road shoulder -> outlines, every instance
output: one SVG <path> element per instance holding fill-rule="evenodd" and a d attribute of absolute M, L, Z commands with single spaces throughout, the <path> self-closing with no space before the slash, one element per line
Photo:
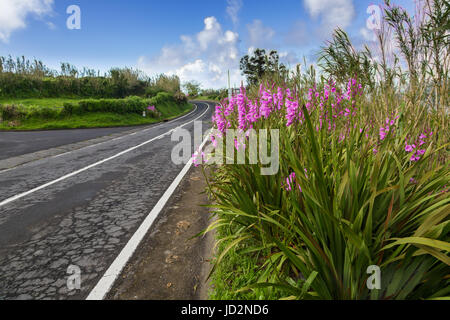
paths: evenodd
<path fill-rule="evenodd" d="M 204 192 L 206 185 L 200 168 L 192 168 L 184 179 L 171 199 L 124 269 L 120 276 L 109 293 L 106 299 L 135 300 L 203 300 L 208 298 L 208 288 L 207 277 L 212 266 L 210 261 L 213 256 L 214 236 L 211 232 L 204 237 L 194 237 L 209 225 L 210 219 L 209 209 L 201 206 L 208 203 L 208 198 Z"/>

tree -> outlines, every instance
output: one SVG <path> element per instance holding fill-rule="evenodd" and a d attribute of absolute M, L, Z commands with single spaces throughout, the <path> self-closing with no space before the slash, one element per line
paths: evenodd
<path fill-rule="evenodd" d="M 199 94 L 201 89 L 201 85 L 198 82 L 194 81 L 185 82 L 183 86 L 188 93 L 189 97 L 197 97 Z"/>
<path fill-rule="evenodd" d="M 257 84 L 260 79 L 267 75 L 285 71 L 286 67 L 282 64 L 279 63 L 279 56 L 276 50 L 271 50 L 269 54 L 266 54 L 266 50 L 257 48 L 251 55 L 246 55 L 240 59 L 240 69 L 242 74 L 246 76 L 248 84 L 251 85 Z"/>

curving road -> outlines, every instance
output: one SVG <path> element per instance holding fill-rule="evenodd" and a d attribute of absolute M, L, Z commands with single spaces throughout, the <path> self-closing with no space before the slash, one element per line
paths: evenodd
<path fill-rule="evenodd" d="M 203 131 L 209 128 L 213 107 L 205 102 L 195 102 L 196 108 L 189 114 L 169 122 L 136 129 L 117 138 L 112 138 L 58 155 L 40 159 L 0 172 L 0 299 L 85 299 L 102 276 L 184 166 L 174 164 L 170 158 L 172 148 L 177 142 L 171 142 L 171 130 L 180 126 L 193 132 L 193 120 L 203 121 Z M 67 268 L 71 265 L 79 266 L 81 273 L 81 290 L 69 290 L 67 284 L 68 277 Z M 68 134 L 69 140 L 49 139 L 40 147 L 32 143 L 17 153 L 32 152 L 44 148 L 73 142 Z M 0 145 L 0 154 L 14 153 Z M 28 132 L 29 136 L 47 134 Z M 114 129 L 103 133 L 113 133 Z"/>

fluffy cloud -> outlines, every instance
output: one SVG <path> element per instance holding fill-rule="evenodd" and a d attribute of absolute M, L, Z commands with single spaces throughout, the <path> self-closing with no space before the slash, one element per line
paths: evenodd
<path fill-rule="evenodd" d="M 280 51 L 279 54 L 280 62 L 284 64 L 289 67 L 294 67 L 300 62 L 296 53 L 292 51 Z"/>
<path fill-rule="evenodd" d="M 238 15 L 240 10 L 241 9 L 243 4 L 242 0 L 227 0 L 227 6 L 226 10 L 227 14 L 230 18 L 235 26 L 236 27 L 239 21 Z"/>
<path fill-rule="evenodd" d="M 312 18 L 320 18 L 321 22 L 321 26 L 319 29 L 319 37 L 328 38 L 331 32 L 337 27 L 344 29 L 350 25 L 355 15 L 354 5 L 352 0 L 304 0 L 304 4 L 308 12 Z"/>
<path fill-rule="evenodd" d="M 275 35 L 275 31 L 269 27 L 264 26 L 261 20 L 254 20 L 252 23 L 247 25 L 248 37 L 248 43 L 249 47 L 269 48 L 273 46 L 273 39 Z"/>
<path fill-rule="evenodd" d="M 364 27 L 360 29 L 360 34 L 365 41 L 370 41 L 374 42 L 377 41 L 376 35 L 374 31 L 372 30 L 370 30 Z"/>
<path fill-rule="evenodd" d="M 215 17 L 209 17 L 204 20 L 204 29 L 194 35 L 181 35 L 179 44 L 162 48 L 159 54 L 150 58 L 143 56 L 138 59 L 137 67 L 150 75 L 161 73 L 178 75 L 182 82 L 193 80 L 200 82 L 204 88 L 217 88 L 226 87 L 227 83 L 227 71 L 230 70 L 232 84 L 239 85 L 241 80 L 239 68 L 239 56 L 238 45 L 239 35 L 231 31 L 223 31 L 221 26 Z"/>
<path fill-rule="evenodd" d="M 52 12 L 53 0 L 0 0 L 0 39 L 4 42 L 8 42 L 12 32 L 16 30 L 26 28 L 26 20 L 29 15 L 35 15 L 39 17 L 50 14 Z"/>

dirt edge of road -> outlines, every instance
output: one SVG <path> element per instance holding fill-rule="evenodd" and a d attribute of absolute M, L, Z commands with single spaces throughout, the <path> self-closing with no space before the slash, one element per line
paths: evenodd
<path fill-rule="evenodd" d="M 204 300 L 208 299 L 209 284 L 206 280 L 212 266 L 210 261 L 214 254 L 213 250 L 215 241 L 214 234 L 210 233 L 203 237 L 195 237 L 195 235 L 204 230 L 211 222 L 209 209 L 201 206 L 209 203 L 208 198 L 204 192 L 206 184 L 200 168 L 193 167 L 185 177 L 150 230 L 145 237 L 108 294 L 106 299 L 117 300 Z"/>

